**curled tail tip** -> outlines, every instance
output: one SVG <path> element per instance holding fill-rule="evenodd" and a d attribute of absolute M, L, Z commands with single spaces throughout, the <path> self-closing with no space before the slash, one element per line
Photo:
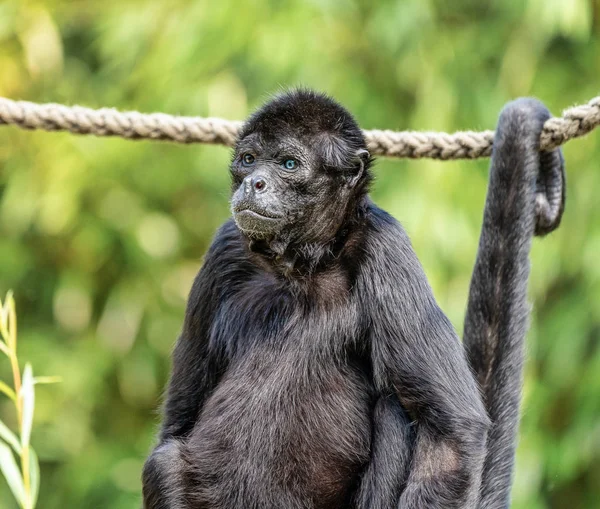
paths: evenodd
<path fill-rule="evenodd" d="M 534 232 L 536 236 L 544 236 L 552 232 L 560 225 L 565 206 L 566 194 L 566 184 L 564 160 L 561 150 L 557 148 L 549 152 L 540 152 L 540 160 L 539 173 L 536 185 L 536 196 L 535 211 L 536 219 Z"/>
<path fill-rule="evenodd" d="M 538 174 L 536 180 L 535 205 L 535 224 L 534 235 L 539 236 L 544 236 L 552 232 L 560 225 L 565 206 L 566 186 L 564 160 L 561 149 L 539 152 Z M 498 124 L 498 131 L 499 141 L 505 138 L 512 137 L 513 142 L 533 147 L 539 148 L 539 138 L 542 132 L 545 121 L 551 117 L 551 113 L 542 102 L 535 98 L 523 97 L 512 101 L 506 104 L 502 110 Z"/>

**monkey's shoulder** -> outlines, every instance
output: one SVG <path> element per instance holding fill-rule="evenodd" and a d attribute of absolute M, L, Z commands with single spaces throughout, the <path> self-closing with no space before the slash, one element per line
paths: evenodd
<path fill-rule="evenodd" d="M 378 299 L 384 294 L 388 294 L 388 298 L 394 300 L 407 298 L 419 294 L 419 300 L 430 300 L 432 295 L 431 289 L 422 266 L 412 246 L 409 236 L 401 224 L 387 212 L 371 203 L 366 212 L 365 218 L 366 224 L 363 251 L 363 258 L 359 264 L 360 268 L 357 280 L 359 290 L 365 294 Z"/>
<path fill-rule="evenodd" d="M 242 235 L 237 227 L 233 218 L 229 218 L 226 222 L 222 224 L 216 232 L 205 258 L 205 263 L 214 258 L 222 261 L 228 258 L 237 259 L 245 253 L 245 247 Z"/>
<path fill-rule="evenodd" d="M 217 231 L 209 248 L 204 257 L 202 265 L 193 283 L 187 304 L 192 305 L 197 301 L 205 299 L 210 296 L 218 298 L 218 294 L 221 290 L 237 280 L 243 279 L 244 272 L 250 269 L 245 245 L 241 234 L 237 228 L 233 219 L 228 219 Z"/>
<path fill-rule="evenodd" d="M 385 260 L 413 264 L 417 259 L 409 237 L 406 231 L 399 221 L 390 214 L 371 202 L 367 209 L 365 218 L 366 222 L 365 249 L 368 256 L 379 263 Z"/>

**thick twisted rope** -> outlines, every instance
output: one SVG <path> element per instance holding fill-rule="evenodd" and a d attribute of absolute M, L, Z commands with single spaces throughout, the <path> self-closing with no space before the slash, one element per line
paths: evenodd
<path fill-rule="evenodd" d="M 179 143 L 203 143 L 233 145 L 242 122 L 211 118 L 174 116 L 162 113 L 144 114 L 137 112 L 120 112 L 114 109 L 104 108 L 96 110 L 78 106 L 69 107 L 58 104 L 39 104 L 0 98 L 0 125 L 15 125 L 25 129 L 41 129 L 49 131 L 67 131 L 78 134 L 90 134 L 98 136 L 118 136 L 129 139 L 167 140 Z M 402 158 L 431 158 L 444 160 L 486 157 L 491 155 L 494 131 L 477 132 L 465 131 L 451 134 L 430 132 L 377 130 L 365 130 L 364 134 L 372 155 Z M 600 95 L 585 104 L 566 109 L 561 117 L 550 118 L 545 124 L 540 140 L 540 150 L 552 149 L 571 139 L 585 135 L 600 125 Z"/>

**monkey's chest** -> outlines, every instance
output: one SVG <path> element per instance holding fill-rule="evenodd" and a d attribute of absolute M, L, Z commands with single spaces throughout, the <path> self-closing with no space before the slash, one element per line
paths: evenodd
<path fill-rule="evenodd" d="M 357 369 L 301 354 L 302 349 L 294 348 L 281 352 L 257 349 L 229 369 L 204 407 L 189 444 L 196 483 L 199 487 L 199 507 L 252 507 L 260 501 L 263 508 L 266 500 L 270 500 L 273 507 L 327 507 L 346 503 L 362 467 L 369 458 L 371 427 L 370 421 L 371 391 L 367 378 Z"/>

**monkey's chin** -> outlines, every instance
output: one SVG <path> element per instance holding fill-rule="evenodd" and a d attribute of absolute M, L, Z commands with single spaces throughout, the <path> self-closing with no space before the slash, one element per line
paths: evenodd
<path fill-rule="evenodd" d="M 280 231 L 280 219 L 265 216 L 256 212 L 249 210 L 243 210 L 233 214 L 234 220 L 240 231 L 248 238 L 255 240 L 263 240 L 272 238 Z"/>

